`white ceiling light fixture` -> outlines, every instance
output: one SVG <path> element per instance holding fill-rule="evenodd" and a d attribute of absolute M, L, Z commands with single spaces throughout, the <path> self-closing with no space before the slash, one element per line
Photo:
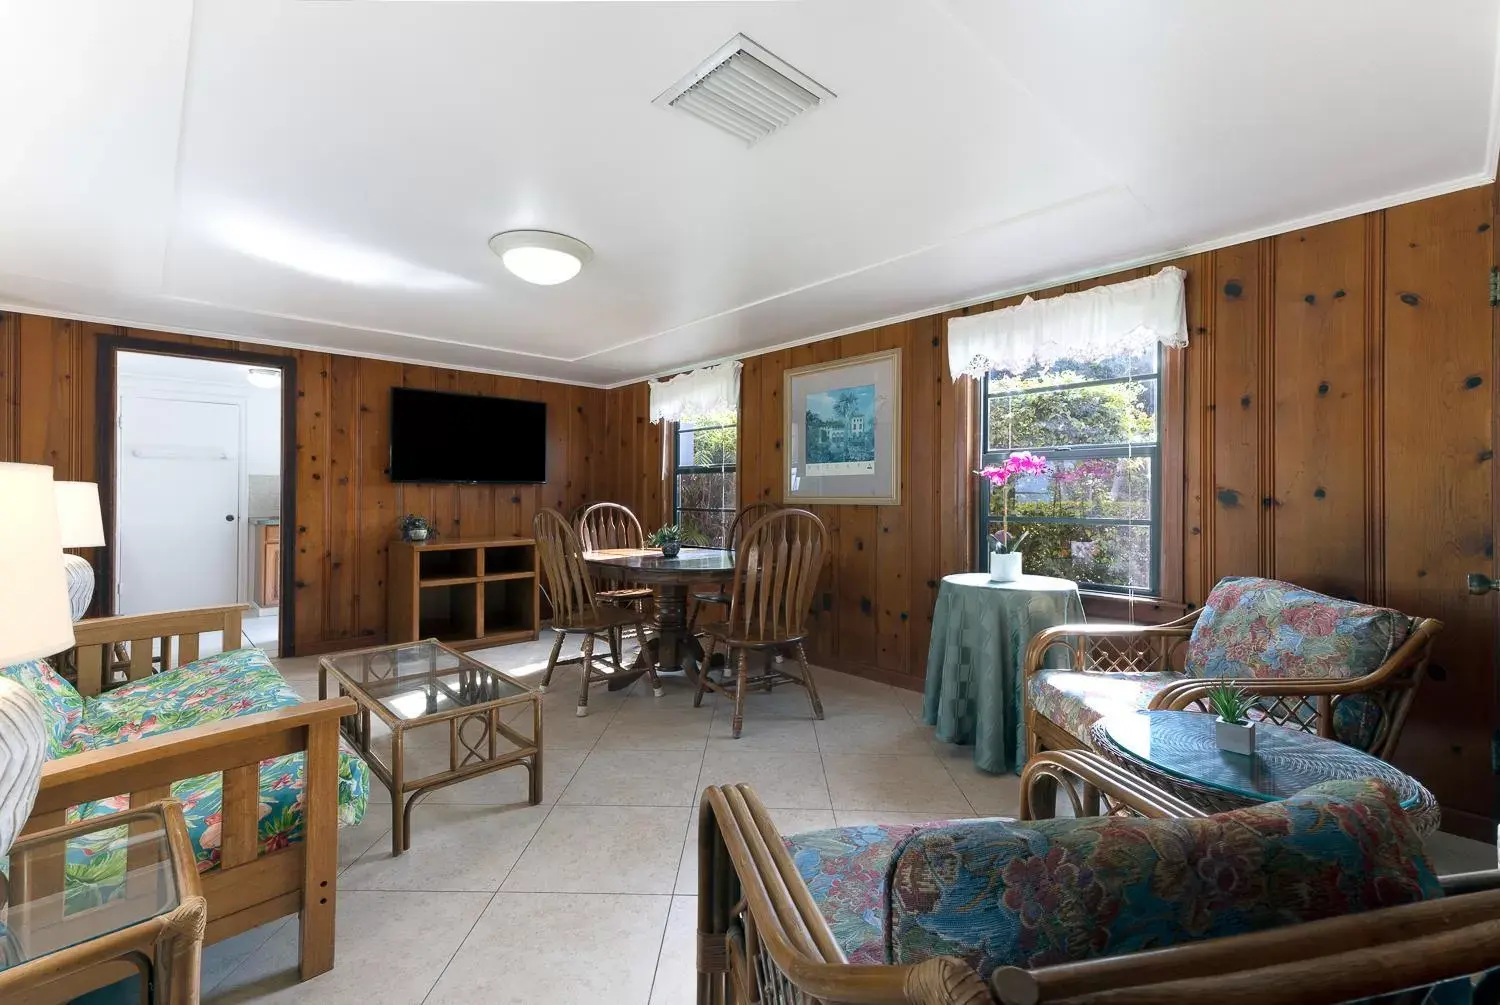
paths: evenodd
<path fill-rule="evenodd" d="M 260 388 L 278 388 L 281 383 L 281 372 L 278 368 L 260 367 L 251 367 L 247 373 L 247 380 L 253 386 Z"/>
<path fill-rule="evenodd" d="M 752 145 L 788 124 L 793 118 L 835 97 L 835 94 L 742 34 L 734 37 L 694 70 L 656 98 L 655 106 L 678 108 Z"/>
<path fill-rule="evenodd" d="M 593 251 L 588 245 L 567 235 L 548 231 L 516 230 L 496 234 L 489 241 L 490 248 L 500 258 L 508 271 L 524 281 L 538 285 L 556 285 L 572 279 L 593 258 Z"/>

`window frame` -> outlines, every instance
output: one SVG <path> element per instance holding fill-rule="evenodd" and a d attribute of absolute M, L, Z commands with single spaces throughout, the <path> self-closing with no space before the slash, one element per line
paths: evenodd
<path fill-rule="evenodd" d="M 1165 494 L 1164 447 L 1168 438 L 1167 407 L 1168 383 L 1174 376 L 1169 355 L 1158 345 L 1154 373 L 1094 379 L 1020 390 L 991 392 L 991 373 L 979 380 L 979 403 L 978 442 L 981 467 L 1000 463 L 1015 452 L 1026 451 L 1042 454 L 1050 461 L 1147 457 L 1150 462 L 1150 518 L 1068 517 L 1011 517 L 1011 524 L 1071 524 L 1089 526 L 1148 526 L 1149 582 L 1146 587 L 1079 581 L 1079 589 L 1091 593 L 1160 597 L 1163 593 L 1165 568 L 1164 527 Z M 1156 382 L 1155 435 L 1153 442 L 992 448 L 989 442 L 989 410 L 992 399 L 1042 394 L 1056 391 L 1145 382 Z M 978 482 L 976 513 L 976 562 L 981 570 L 987 568 L 988 541 L 994 519 L 989 514 L 991 486 L 982 477 Z"/>
<path fill-rule="evenodd" d="M 727 514 L 731 520 L 738 511 L 739 485 L 738 472 L 740 417 L 736 410 L 733 422 L 722 422 L 711 425 L 693 425 L 681 420 L 671 423 L 671 448 L 669 476 L 671 482 L 672 508 L 672 524 L 681 526 L 681 513 L 710 513 Z M 732 428 L 735 433 L 735 462 L 728 465 L 681 465 L 680 445 L 682 432 L 708 431 Z M 682 507 L 681 474 L 721 474 L 732 473 L 734 477 L 733 505 L 726 507 Z M 730 545 L 726 541 L 722 546 L 726 548 Z"/>

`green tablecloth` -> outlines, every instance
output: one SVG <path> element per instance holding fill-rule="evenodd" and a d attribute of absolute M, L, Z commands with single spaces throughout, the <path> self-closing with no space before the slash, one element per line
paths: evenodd
<path fill-rule="evenodd" d="M 1075 582 L 1051 577 L 1025 576 L 1011 583 L 992 583 L 986 573 L 946 575 L 942 582 L 934 613 L 925 685 L 924 718 L 940 741 L 975 745 L 975 764 L 983 770 L 996 773 L 1019 770 L 1025 763 L 1025 738 L 1020 691 L 1025 650 L 1032 636 L 1046 627 L 1084 621 L 1081 602 Z M 1060 661 L 1066 657 L 1059 651 L 1055 658 Z"/>

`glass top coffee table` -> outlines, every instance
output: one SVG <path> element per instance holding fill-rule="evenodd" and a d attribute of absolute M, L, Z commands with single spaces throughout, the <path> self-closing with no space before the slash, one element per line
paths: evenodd
<path fill-rule="evenodd" d="M 341 731 L 391 793 L 393 856 L 410 848 L 411 811 L 422 797 L 432 791 L 505 768 L 524 766 L 529 774 L 529 802 L 539 804 L 542 790 L 542 722 L 539 695 L 515 679 L 433 639 L 354 651 L 321 658 L 319 698 L 328 698 L 330 680 L 359 706 L 357 713 L 344 719 Z M 409 760 L 408 739 L 418 729 L 440 734 L 447 747 L 446 765 L 421 773 Z M 515 727 L 525 728 L 523 706 L 530 710 L 530 736 Z M 379 749 L 389 736 L 388 753 Z"/>
<path fill-rule="evenodd" d="M 1346 745 L 1300 731 L 1262 723 L 1256 725 L 1254 755 L 1245 755 L 1219 750 L 1214 739 L 1214 716 L 1198 712 L 1157 710 L 1106 717 L 1092 725 L 1090 739 L 1095 750 L 1158 787 L 1212 813 L 1285 798 L 1324 781 L 1378 777 L 1392 787 L 1420 834 L 1425 835 L 1437 829 L 1441 815 L 1434 797 L 1419 782 L 1385 762 Z"/>

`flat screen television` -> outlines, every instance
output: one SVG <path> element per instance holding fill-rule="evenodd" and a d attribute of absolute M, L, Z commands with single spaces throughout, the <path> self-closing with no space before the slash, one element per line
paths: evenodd
<path fill-rule="evenodd" d="M 546 482 L 547 403 L 399 387 L 392 389 L 390 417 L 390 477 L 393 482 L 478 484 L 483 483 L 533 484 Z"/>

